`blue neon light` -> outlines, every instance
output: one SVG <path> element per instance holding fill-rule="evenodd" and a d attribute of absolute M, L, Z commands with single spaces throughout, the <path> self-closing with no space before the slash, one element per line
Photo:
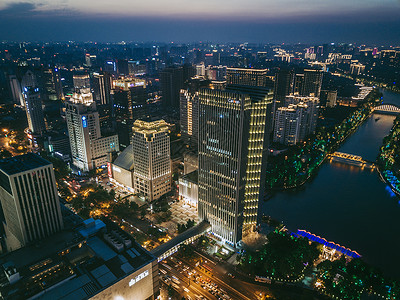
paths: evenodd
<path fill-rule="evenodd" d="M 83 128 L 86 128 L 87 126 L 87 120 L 85 116 L 82 116 L 82 124 Z"/>

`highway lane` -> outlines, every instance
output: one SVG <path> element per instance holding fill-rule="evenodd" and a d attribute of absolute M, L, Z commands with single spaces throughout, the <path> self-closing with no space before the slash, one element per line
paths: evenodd
<path fill-rule="evenodd" d="M 167 264 L 171 269 L 166 268 L 163 264 L 159 264 L 159 269 L 165 270 L 170 277 L 174 276 L 179 279 L 180 283 L 174 282 L 178 287 L 177 291 L 181 294 L 188 294 L 191 298 L 196 299 L 196 296 L 202 296 L 206 299 L 216 299 L 216 297 L 206 290 L 202 288 L 200 284 L 196 283 L 194 280 L 190 280 L 189 284 L 189 278 L 184 275 L 184 274 L 179 272 L 172 264 Z M 167 285 L 173 282 L 172 280 L 168 281 L 164 281 Z M 184 289 L 186 288 L 189 292 Z"/>

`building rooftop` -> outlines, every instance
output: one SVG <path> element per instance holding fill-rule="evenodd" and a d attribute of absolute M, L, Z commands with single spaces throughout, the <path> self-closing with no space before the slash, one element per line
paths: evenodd
<path fill-rule="evenodd" d="M 132 128 L 134 132 L 139 132 L 145 134 L 150 134 L 162 131 L 169 131 L 169 129 L 171 125 L 166 122 L 167 121 L 161 120 L 150 122 L 145 121 L 141 120 L 136 120 L 133 125 L 133 128 Z"/>
<path fill-rule="evenodd" d="M 184 175 L 181 178 L 181 179 L 186 180 L 195 184 L 198 184 L 198 170 L 196 170 L 192 172 Z"/>
<path fill-rule="evenodd" d="M 134 166 L 133 165 L 133 146 L 131 143 L 125 150 L 121 152 L 119 156 L 117 157 L 113 163 L 113 164 L 126 170 L 132 170 Z"/>
<path fill-rule="evenodd" d="M 0 170 L 9 175 L 14 175 L 14 174 L 31 170 L 52 164 L 38 155 L 33 153 L 28 153 L 28 154 L 17 156 L 10 158 L 0 160 Z"/>
<path fill-rule="evenodd" d="M 134 272 L 156 260 L 155 256 L 143 248 L 132 238 L 111 221 L 104 219 L 103 226 L 96 226 L 96 221 L 89 219 L 79 224 L 72 229 L 66 230 L 51 236 L 37 243 L 0 256 L 0 286 L 1 294 L 4 299 L 26 299 L 34 297 L 36 299 L 70 299 L 79 300 L 87 299 L 99 293 L 111 285 L 128 276 Z M 17 279 L 13 282 L 7 277 L 5 268 L 10 265 Z M 89 236 L 82 236 L 79 231 L 88 228 L 97 228 L 98 232 L 92 231 Z"/>

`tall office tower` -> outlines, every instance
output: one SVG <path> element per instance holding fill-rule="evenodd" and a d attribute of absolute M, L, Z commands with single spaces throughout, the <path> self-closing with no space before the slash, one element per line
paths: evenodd
<path fill-rule="evenodd" d="M 76 92 L 79 92 L 80 89 L 84 89 L 89 88 L 89 90 L 91 86 L 90 83 L 90 78 L 89 74 L 74 74 L 73 76 L 73 80 L 74 88 Z"/>
<path fill-rule="evenodd" d="M 186 145 L 190 145 L 193 150 L 197 153 L 198 137 L 198 122 L 199 100 L 199 89 L 203 87 L 209 87 L 211 82 L 201 77 L 194 77 L 189 80 L 187 89 L 181 89 L 180 100 L 180 123 L 182 139 Z"/>
<path fill-rule="evenodd" d="M 162 94 L 162 99 L 164 107 L 179 108 L 180 100 L 180 89 L 184 88 L 185 81 L 191 78 L 196 74 L 196 70 L 194 66 L 188 65 L 184 65 L 179 67 L 171 67 L 167 68 L 160 72 L 160 79 Z"/>
<path fill-rule="evenodd" d="M 23 97 L 20 83 L 16 75 L 12 74 L 14 75 L 9 75 L 9 82 L 11 93 L 13 99 L 13 103 L 18 105 L 25 106 L 25 104 L 24 97 Z"/>
<path fill-rule="evenodd" d="M 36 76 L 31 70 L 28 70 L 22 77 L 21 82 L 21 86 L 23 90 L 24 88 L 25 87 L 34 87 L 32 88 L 38 87 L 38 84 Z"/>
<path fill-rule="evenodd" d="M 304 72 L 304 81 L 302 85 L 302 89 L 300 95 L 305 96 L 311 96 L 320 97 L 320 94 L 322 83 L 323 70 L 319 70 L 305 69 Z"/>
<path fill-rule="evenodd" d="M 198 206 L 199 220 L 207 220 L 212 226 L 212 231 L 224 241 L 234 247 L 242 238 L 243 225 L 252 226 L 257 222 L 258 203 L 264 184 L 263 176 L 266 156 L 264 151 L 268 142 L 268 119 L 272 105 L 273 92 L 263 87 L 229 86 L 227 90 L 201 89 L 199 93 L 200 106 L 199 111 L 199 181 Z"/>
<path fill-rule="evenodd" d="M 53 168 L 53 165 L 36 154 L 28 153 L 28 154 L 17 156 L 7 159 L 0 160 L 0 200 L 4 215 L 4 226 L 6 237 L 6 242 L 8 251 L 12 251 L 38 240 L 51 235 L 59 231 L 63 228 L 63 223 L 58 196 Z"/>
<path fill-rule="evenodd" d="M 267 75 L 268 69 L 256 69 L 234 68 L 226 68 L 226 74 L 227 84 L 233 84 L 253 86 L 263 86 L 263 87 L 267 86 Z"/>
<path fill-rule="evenodd" d="M 66 117 L 71 149 L 72 161 L 75 167 L 85 172 L 107 164 L 107 154 L 110 152 L 119 151 L 118 135 L 114 135 L 105 137 L 101 136 L 99 116 L 92 94 L 89 89 L 81 89 L 79 93 L 74 93 L 71 98 L 66 104 Z"/>
<path fill-rule="evenodd" d="M 205 67 L 204 63 L 200 63 L 202 64 L 196 65 L 196 75 L 199 76 L 205 76 Z"/>
<path fill-rule="evenodd" d="M 275 110 L 280 107 L 282 107 L 286 97 L 287 96 L 293 91 L 294 75 L 293 70 L 283 69 L 278 70 L 275 75 L 274 92 L 274 98 Z"/>
<path fill-rule="evenodd" d="M 112 86 L 112 75 L 107 72 L 103 72 L 99 73 L 94 71 L 93 76 L 93 83 L 94 95 L 96 103 L 101 105 L 105 105 L 110 104 L 110 93 Z"/>
<path fill-rule="evenodd" d="M 48 68 L 43 71 L 43 75 L 42 80 L 44 88 L 42 91 L 42 95 L 44 99 L 49 100 L 54 100 L 64 99 L 64 96 L 60 77 L 58 68 Z"/>
<path fill-rule="evenodd" d="M 113 118 L 119 138 L 120 148 L 125 149 L 130 144 L 132 131 L 133 122 L 138 119 L 142 119 L 147 116 L 146 103 L 147 96 L 146 89 L 146 81 L 138 78 L 124 78 L 124 79 L 113 80 Z"/>
<path fill-rule="evenodd" d="M 118 59 L 117 62 L 117 71 L 118 75 L 129 75 L 128 61 L 125 59 Z"/>
<path fill-rule="evenodd" d="M 302 92 L 304 80 L 304 74 L 296 74 L 294 75 L 293 90 L 293 94 L 296 95 L 302 95 Z"/>
<path fill-rule="evenodd" d="M 150 202 L 159 198 L 163 195 L 171 190 L 171 166 L 170 147 L 169 124 L 162 120 L 150 122 L 135 120 L 132 130 L 133 131 L 132 138 L 134 165 L 134 188 L 135 192 L 139 192 L 144 194 Z"/>
<path fill-rule="evenodd" d="M 33 135 L 41 135 L 44 130 L 46 129 L 45 125 L 41 99 L 40 96 L 39 88 L 29 87 L 24 87 L 24 91 L 23 94 L 25 101 L 26 112 L 27 116 L 29 129 Z"/>

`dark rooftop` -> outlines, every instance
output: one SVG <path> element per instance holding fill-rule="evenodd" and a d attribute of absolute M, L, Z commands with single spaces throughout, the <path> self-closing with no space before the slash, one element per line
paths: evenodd
<path fill-rule="evenodd" d="M 189 173 L 182 176 L 181 179 L 186 180 L 195 184 L 198 184 L 198 170 L 196 170 L 194 171 Z"/>
<path fill-rule="evenodd" d="M 115 159 L 114 164 L 115 165 L 122 168 L 126 170 L 132 170 L 134 166 L 133 165 L 133 147 L 134 146 L 130 145 Z"/>
<path fill-rule="evenodd" d="M 41 167 L 52 164 L 50 162 L 44 159 L 38 155 L 33 153 L 28 153 L 28 154 L 17 156 L 10 158 L 0 160 L 0 169 L 4 172 L 9 175 L 13 175 L 20 172 L 23 172 Z"/>

